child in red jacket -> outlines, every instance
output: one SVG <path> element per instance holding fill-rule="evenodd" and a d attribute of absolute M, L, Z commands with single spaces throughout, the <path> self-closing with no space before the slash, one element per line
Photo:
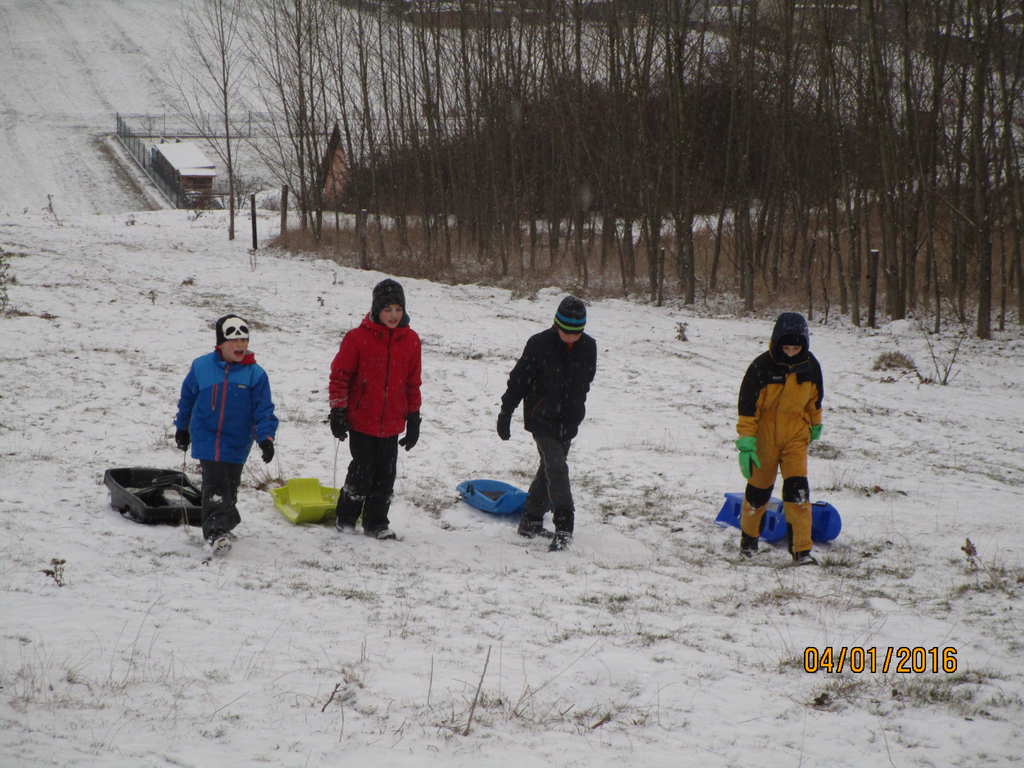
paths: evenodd
<path fill-rule="evenodd" d="M 382 540 L 395 539 L 396 535 L 389 527 L 388 513 L 396 474 L 397 446 L 402 444 L 407 452 L 417 444 L 420 428 L 421 343 L 418 335 L 410 328 L 403 289 L 395 280 L 385 279 L 373 288 L 371 310 L 358 327 L 347 332 L 332 363 L 329 383 L 330 423 L 333 436 L 343 441 L 348 437 L 352 458 L 337 506 L 336 527 L 342 532 L 353 532 L 361 514 L 364 534 Z M 404 427 L 405 436 L 399 439 Z"/>

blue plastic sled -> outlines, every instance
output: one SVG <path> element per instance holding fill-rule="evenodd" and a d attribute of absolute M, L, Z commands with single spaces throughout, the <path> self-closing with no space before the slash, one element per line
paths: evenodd
<path fill-rule="evenodd" d="M 464 501 L 475 508 L 493 515 L 504 516 L 520 515 L 528 493 L 508 484 L 500 481 L 484 479 L 477 479 L 460 483 L 456 488 Z"/>
<path fill-rule="evenodd" d="M 830 542 L 838 536 L 842 528 L 841 516 L 834 506 L 826 502 L 819 501 L 812 504 L 812 540 L 821 543 Z M 770 542 L 777 541 L 785 537 L 787 524 L 785 519 L 782 500 L 773 496 L 767 504 L 762 531 L 760 539 Z M 726 493 L 724 503 L 715 521 L 719 525 L 729 525 L 739 528 L 744 493 Z"/>

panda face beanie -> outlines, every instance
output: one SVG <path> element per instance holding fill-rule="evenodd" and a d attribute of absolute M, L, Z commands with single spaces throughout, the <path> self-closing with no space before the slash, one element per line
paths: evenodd
<path fill-rule="evenodd" d="M 586 323 L 587 316 L 585 304 L 577 297 L 569 295 L 565 297 L 560 303 L 554 319 L 555 325 L 563 331 L 570 334 L 582 333 Z"/>
<path fill-rule="evenodd" d="M 248 322 L 236 315 L 232 314 L 228 314 L 218 319 L 215 324 L 216 344 L 218 347 L 226 341 L 249 339 L 249 327 Z"/>

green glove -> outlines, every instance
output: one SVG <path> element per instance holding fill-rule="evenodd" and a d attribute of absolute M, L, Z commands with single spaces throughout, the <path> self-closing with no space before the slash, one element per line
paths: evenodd
<path fill-rule="evenodd" d="M 810 425 L 810 442 L 820 439 L 822 431 L 822 424 Z"/>
<path fill-rule="evenodd" d="M 751 464 L 758 468 L 761 468 L 761 463 L 756 453 L 757 445 L 757 438 L 748 436 L 739 438 L 735 441 L 735 445 L 739 452 L 739 463 L 742 475 L 745 479 L 749 479 L 751 475 Z"/>

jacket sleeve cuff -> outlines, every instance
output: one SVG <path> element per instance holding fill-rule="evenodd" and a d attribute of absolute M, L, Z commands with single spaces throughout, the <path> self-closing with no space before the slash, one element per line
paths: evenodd
<path fill-rule="evenodd" d="M 756 418 L 748 416 L 740 416 L 737 422 L 736 427 L 737 433 L 739 437 L 752 437 L 757 435 L 758 425 Z"/>

